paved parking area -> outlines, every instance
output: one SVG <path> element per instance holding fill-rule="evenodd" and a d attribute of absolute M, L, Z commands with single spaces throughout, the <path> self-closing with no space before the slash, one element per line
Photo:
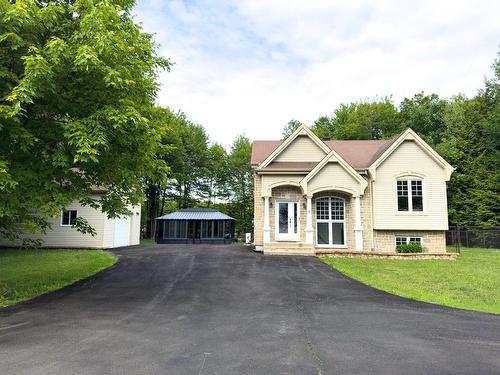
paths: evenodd
<path fill-rule="evenodd" d="M 263 256 L 241 247 L 198 245 L 157 245 L 116 250 L 120 263 L 90 280 L 20 306 L 0 310 L 0 374 L 100 374 L 433 374 L 500 374 L 500 316 L 450 309 L 411 301 L 380 292 L 344 277 L 313 257 Z"/>

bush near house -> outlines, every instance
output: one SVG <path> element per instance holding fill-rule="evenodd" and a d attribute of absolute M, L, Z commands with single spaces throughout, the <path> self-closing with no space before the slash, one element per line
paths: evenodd
<path fill-rule="evenodd" d="M 116 258 L 104 251 L 90 250 L 4 250 L 0 249 L 0 307 L 12 305 L 61 288 L 93 275 L 98 272 L 111 266 L 116 262 Z"/>
<path fill-rule="evenodd" d="M 415 242 L 411 242 L 407 244 L 402 244 L 397 246 L 395 250 L 399 253 L 421 253 L 425 250 L 424 249 L 419 243 Z"/>

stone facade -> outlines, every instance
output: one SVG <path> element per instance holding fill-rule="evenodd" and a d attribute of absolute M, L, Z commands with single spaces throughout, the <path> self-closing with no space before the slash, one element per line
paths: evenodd
<path fill-rule="evenodd" d="M 422 237 L 423 242 L 422 245 L 429 253 L 446 253 L 445 231 L 409 231 L 375 230 L 374 233 L 374 238 L 375 246 L 374 251 L 379 252 L 395 252 L 395 237 L 398 236 Z"/>
<path fill-rule="evenodd" d="M 263 236 L 264 214 L 264 198 L 261 197 L 262 183 L 262 177 L 256 173 L 254 173 L 254 240 L 254 244 L 257 248 L 263 246 Z"/>

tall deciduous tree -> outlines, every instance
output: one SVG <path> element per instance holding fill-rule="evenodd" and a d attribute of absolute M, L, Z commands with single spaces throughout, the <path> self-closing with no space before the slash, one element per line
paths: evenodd
<path fill-rule="evenodd" d="M 241 135 L 236 137 L 232 144 L 230 152 L 228 156 L 228 184 L 230 191 L 230 203 L 228 209 L 228 213 L 236 219 L 236 227 L 239 233 L 251 232 L 253 228 L 253 171 L 250 163 L 252 146 L 248 138 Z"/>
<path fill-rule="evenodd" d="M 16 1 L 0 0 L 0 235 L 14 239 L 19 230 L 42 230 L 47 227 L 46 215 L 57 215 L 59 210 L 75 199 L 95 207 L 100 207 L 111 216 L 126 211 L 126 203 L 139 203 L 142 193 L 142 177 L 164 167 L 164 163 L 155 161 L 156 147 L 159 134 L 151 119 L 152 103 L 158 90 L 157 69 L 170 67 L 169 61 L 158 56 L 151 35 L 144 33 L 130 15 L 134 1 L 105 0 L 47 1 L 22 0 Z M 109 187 L 109 191 L 98 201 L 89 199 L 88 195 L 94 185 Z M 92 231 L 83 221 L 78 228 L 83 231 Z"/>
<path fill-rule="evenodd" d="M 285 139 L 289 137 L 301 124 L 301 122 L 295 119 L 291 119 L 284 127 L 282 133 L 282 139 Z"/>

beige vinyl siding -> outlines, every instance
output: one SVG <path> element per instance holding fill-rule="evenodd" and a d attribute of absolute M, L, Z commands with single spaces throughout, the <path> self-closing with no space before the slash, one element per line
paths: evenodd
<path fill-rule="evenodd" d="M 89 234 L 83 234 L 70 226 L 61 226 L 61 214 L 54 218 L 49 218 L 52 227 L 44 234 L 26 234 L 25 238 L 40 239 L 44 240 L 43 247 L 72 248 L 104 248 L 103 239 L 105 216 L 100 210 L 96 210 L 88 206 L 82 206 L 79 202 L 75 201 L 67 207 L 67 210 L 77 210 L 77 216 L 85 218 L 91 226 L 95 229 L 97 233 L 94 237 Z M 19 243 L 13 243 L 3 242 L 2 245 L 7 246 L 12 246 L 19 245 Z M 92 198 L 99 199 L 99 196 L 91 196 Z"/>
<path fill-rule="evenodd" d="M 356 194 L 360 189 L 360 183 L 343 168 L 342 166 L 335 162 L 332 162 L 327 164 L 308 182 L 307 189 L 309 193 L 324 190 L 334 190 L 338 189 L 341 191 L 348 192 Z"/>
<path fill-rule="evenodd" d="M 278 174 L 274 175 L 262 175 L 261 180 L 262 185 L 261 196 L 270 196 L 272 188 L 274 187 L 286 185 L 299 185 L 301 180 L 305 177 L 305 173 L 301 174 L 289 175 L 282 175 Z"/>
<path fill-rule="evenodd" d="M 49 218 L 52 227 L 44 234 L 25 234 L 25 238 L 39 239 L 44 240 L 42 247 L 67 248 L 113 248 L 115 229 L 115 219 L 108 219 L 106 214 L 100 211 L 87 206 L 85 207 L 75 201 L 67 207 L 67 210 L 77 210 L 77 216 L 85 218 L 88 222 L 96 231 L 96 236 L 93 237 L 89 234 L 83 234 L 70 226 L 61 226 L 61 214 L 54 218 Z M 134 245 L 139 244 L 140 230 L 140 205 L 128 207 L 133 211 L 133 216 L 130 221 L 130 233 L 129 244 Z M 21 242 L 15 242 L 1 241 L 0 246 L 19 246 Z M 91 196 L 92 198 L 99 199 L 99 196 Z"/>
<path fill-rule="evenodd" d="M 423 150 L 414 141 L 405 141 L 377 168 L 376 179 L 373 183 L 374 223 L 374 229 L 383 230 L 395 229 L 400 230 L 448 230 L 446 187 L 443 168 L 438 164 Z M 423 187 L 423 212 L 398 212 L 397 207 L 396 181 L 398 177 L 404 179 L 419 179 L 414 176 L 421 176 Z"/>
<path fill-rule="evenodd" d="M 324 158 L 326 154 L 322 149 L 307 136 L 299 136 L 289 144 L 274 160 L 276 162 L 318 162 Z"/>

